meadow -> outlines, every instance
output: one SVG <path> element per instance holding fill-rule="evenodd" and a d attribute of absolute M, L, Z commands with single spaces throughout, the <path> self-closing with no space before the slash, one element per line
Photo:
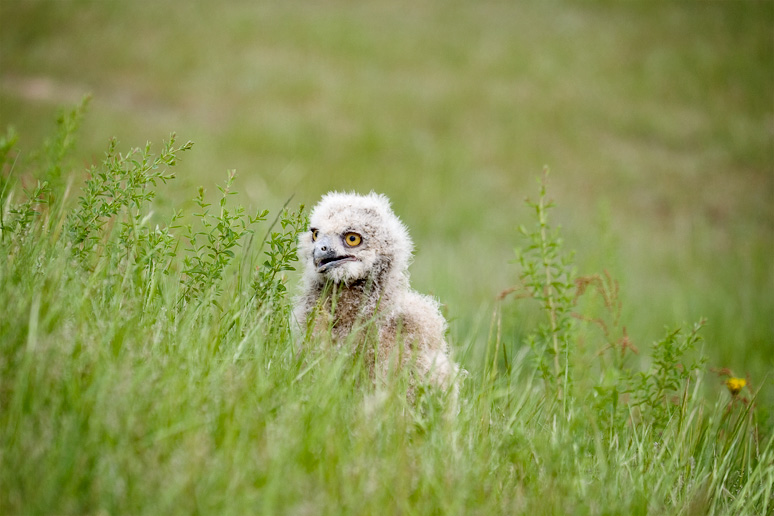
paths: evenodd
<path fill-rule="evenodd" d="M 192 4 L 21 1 L 0 4 L 0 85 L 2 240 L 0 348 L 0 511 L 4 514 L 520 514 L 770 514 L 774 477 L 771 372 L 774 368 L 774 230 L 773 7 L 768 2 L 698 3 L 365 2 Z M 443 302 L 454 354 L 467 371 L 457 417 L 445 415 L 443 395 L 431 392 L 414 404 L 405 402 L 406 379 L 399 375 L 380 393 L 354 361 L 291 335 L 287 316 L 295 287 L 294 243 L 311 205 L 329 189 L 385 192 L 418 244 L 411 282 Z"/>

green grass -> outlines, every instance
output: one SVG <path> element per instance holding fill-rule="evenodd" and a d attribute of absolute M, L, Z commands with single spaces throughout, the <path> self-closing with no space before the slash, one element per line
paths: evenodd
<path fill-rule="evenodd" d="M 405 372 L 375 387 L 357 355 L 324 346 L 325 336 L 292 336 L 286 272 L 294 270 L 296 235 L 306 230 L 304 210 L 282 210 L 270 224 L 265 210 L 252 216 L 233 202 L 234 174 L 230 174 L 216 204 L 205 203 L 201 189 L 192 213 L 176 212 L 168 222 L 150 227 L 152 205 L 158 184 L 174 180 L 174 168 L 191 146 L 170 140 L 155 154 L 151 145 L 121 153 L 112 142 L 102 163 L 91 168 L 88 180 L 76 187 L 60 178 L 61 165 L 80 116 L 61 116 L 60 129 L 28 170 L 13 165 L 16 153 L 6 137 L 3 149 L 8 175 L 3 184 L 0 291 L 5 302 L 0 360 L 0 486 L 0 508 L 4 514 L 191 514 L 373 514 L 377 513 L 448 514 L 536 513 L 540 514 L 767 513 L 772 505 L 774 438 L 770 426 L 760 425 L 754 392 L 747 388 L 736 396 L 705 389 L 709 374 L 697 349 L 701 327 L 671 331 L 652 348 L 652 365 L 643 371 L 631 363 L 632 348 L 624 345 L 615 281 L 577 278 L 558 231 L 551 226 L 545 181 L 533 206 L 536 223 L 522 229 L 525 244 L 519 252 L 521 296 L 533 299 L 540 325 L 523 340 L 530 346 L 515 353 L 501 336 L 502 317 L 495 312 L 487 340 L 466 342 L 459 351 L 469 372 L 457 412 L 446 407 L 443 393 L 428 391 L 409 404 Z M 34 189 L 21 191 L 19 177 L 38 177 Z M 267 234 L 262 245 L 251 245 L 258 229 Z M 594 320 L 605 330 L 594 335 Z M 579 293 L 576 279 L 589 286 Z"/>
<path fill-rule="evenodd" d="M 21 150 L 2 171 L 3 225 L 25 221 L 3 244 L 0 402 L 4 434 L 1 513 L 149 512 L 457 512 L 692 513 L 749 511 L 771 493 L 771 467 L 756 478 L 755 464 L 770 464 L 774 314 L 772 117 L 774 9 L 769 2 L 671 3 L 476 2 L 269 4 L 247 2 L 191 4 L 22 1 L 0 3 L 0 126 L 15 125 Z M 455 354 L 469 371 L 459 420 L 449 423 L 403 403 L 399 390 L 377 411 L 369 387 L 343 380 L 360 374 L 333 357 L 300 357 L 281 316 L 296 281 L 292 271 L 280 270 L 290 255 L 298 205 L 311 205 L 328 189 L 386 192 L 418 244 L 411 282 L 443 301 Z M 607 272 L 619 283 L 620 313 L 609 309 L 595 290 L 569 309 L 607 322 L 609 332 L 573 319 L 568 339 L 577 403 L 559 408 L 527 345 L 546 319 L 538 304 L 497 294 L 522 282 L 512 248 L 524 244 L 516 228 L 534 219 L 522 198 L 537 198 L 534 179 L 546 163 L 551 166 L 552 221 L 562 225 L 563 249 L 575 249 L 573 278 Z M 88 171 L 115 135 L 118 152 L 167 138 L 173 129 L 196 146 L 183 154 L 172 183 L 149 184 L 137 194 L 158 193 L 141 207 L 129 203 L 93 231 L 95 249 L 114 241 L 117 248 L 78 256 L 66 248 Z M 706 359 L 681 405 L 681 418 L 665 425 L 606 409 L 588 396 L 611 397 L 613 385 L 632 385 L 638 371 L 654 373 L 651 345 L 679 326 L 684 337 L 704 317 L 699 347 Z M 55 144 L 37 160 L 32 150 L 52 132 L 52 112 L 90 92 L 94 96 L 74 150 L 57 162 Z M 758 426 L 757 441 L 732 424 L 742 404 L 725 414 L 730 398 L 714 369 L 725 368 L 750 381 L 745 397 L 761 389 L 745 425 Z M 211 236 L 238 255 L 207 261 L 207 247 L 191 253 L 193 235 L 201 246 Z M 641 354 L 595 356 L 606 345 L 620 343 L 624 330 Z M 239 172 L 224 214 L 217 187 L 234 167 Z M 37 179 L 50 181 L 52 204 L 40 204 L 33 193 Z M 211 218 L 198 217 L 197 185 L 203 184 Z M 275 241 L 274 267 L 253 273 Z M 220 305 L 189 306 L 203 291 Z M 281 235 L 261 243 L 275 215 Z M 206 225 L 226 221 L 230 231 L 219 232 Z M 266 208 L 268 221 L 247 225 Z"/>

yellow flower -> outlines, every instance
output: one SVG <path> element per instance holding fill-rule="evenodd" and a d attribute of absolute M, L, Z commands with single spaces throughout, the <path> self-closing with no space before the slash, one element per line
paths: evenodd
<path fill-rule="evenodd" d="M 726 385 L 730 393 L 735 396 L 745 387 L 746 383 L 746 379 L 738 378 L 731 377 L 726 380 Z"/>

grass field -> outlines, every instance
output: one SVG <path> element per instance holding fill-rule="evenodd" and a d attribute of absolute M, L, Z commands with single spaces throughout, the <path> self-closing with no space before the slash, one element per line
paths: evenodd
<path fill-rule="evenodd" d="M 360 2 L 217 3 L 12 1 L 0 3 L 0 126 L 13 125 L 19 140 L 2 169 L 2 241 L 0 353 L 0 513 L 7 514 L 376 514 L 663 514 L 759 514 L 772 510 L 773 463 L 774 279 L 774 3 L 594 2 Z M 418 244 L 411 282 L 442 300 L 456 357 L 468 371 L 458 418 L 444 417 L 433 394 L 415 406 L 406 404 L 401 376 L 382 397 L 347 358 L 318 352 L 289 335 L 285 318 L 296 281 L 290 258 L 301 203 L 308 207 L 330 189 L 385 192 Z M 550 222 L 562 226 L 557 269 L 568 285 L 553 292 L 568 325 L 546 330 L 551 315 L 519 291 L 502 299 L 499 293 L 537 278 L 525 271 L 545 258 L 528 251 L 519 262 L 513 249 L 528 247 L 537 219 L 522 199 L 538 200 L 542 166 L 549 165 Z M 173 131 L 193 148 L 176 152 L 174 179 L 163 179 L 170 156 L 147 170 L 117 158 L 101 165 L 111 137 L 122 154 L 151 140 L 156 157 Z M 85 94 L 93 96 L 77 133 L 53 123 L 58 108 L 78 105 Z M 188 249 L 191 235 L 219 242 L 216 261 Z M 575 304 L 575 279 L 609 273 Z M 238 171 L 224 213 L 218 203 L 229 169 Z M 722 369 L 748 383 L 738 395 L 729 394 Z M 566 352 L 557 371 L 547 345 L 556 337 Z M 266 209 L 268 218 L 243 235 L 240 222 Z M 194 200 L 201 184 L 213 218 L 204 217 Z M 272 243 L 284 252 L 256 271 Z M 276 215 L 282 230 L 259 246 Z M 609 333 L 574 316 L 604 319 Z M 694 343 L 692 325 L 707 320 Z M 625 335 L 639 355 L 620 347 Z"/>

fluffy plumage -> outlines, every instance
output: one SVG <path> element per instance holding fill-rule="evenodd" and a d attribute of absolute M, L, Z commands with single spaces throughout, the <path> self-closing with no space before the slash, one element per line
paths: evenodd
<path fill-rule="evenodd" d="M 363 335 L 356 343 L 371 343 L 365 354 L 370 369 L 376 378 L 388 374 L 390 362 L 397 360 L 400 366 L 413 365 L 412 377 L 451 391 L 456 398 L 458 368 L 449 357 L 448 346 L 445 340 L 446 323 L 434 299 L 416 292 L 410 288 L 408 271 L 414 247 L 405 226 L 393 212 L 387 197 L 373 192 L 367 195 L 332 192 L 324 196 L 310 214 L 310 230 L 299 238 L 299 258 L 303 264 L 302 292 L 294 308 L 294 317 L 301 328 L 312 327 L 315 332 L 327 332 L 330 328 L 334 341 L 341 342 L 372 320 L 377 338 L 369 339 Z"/>

